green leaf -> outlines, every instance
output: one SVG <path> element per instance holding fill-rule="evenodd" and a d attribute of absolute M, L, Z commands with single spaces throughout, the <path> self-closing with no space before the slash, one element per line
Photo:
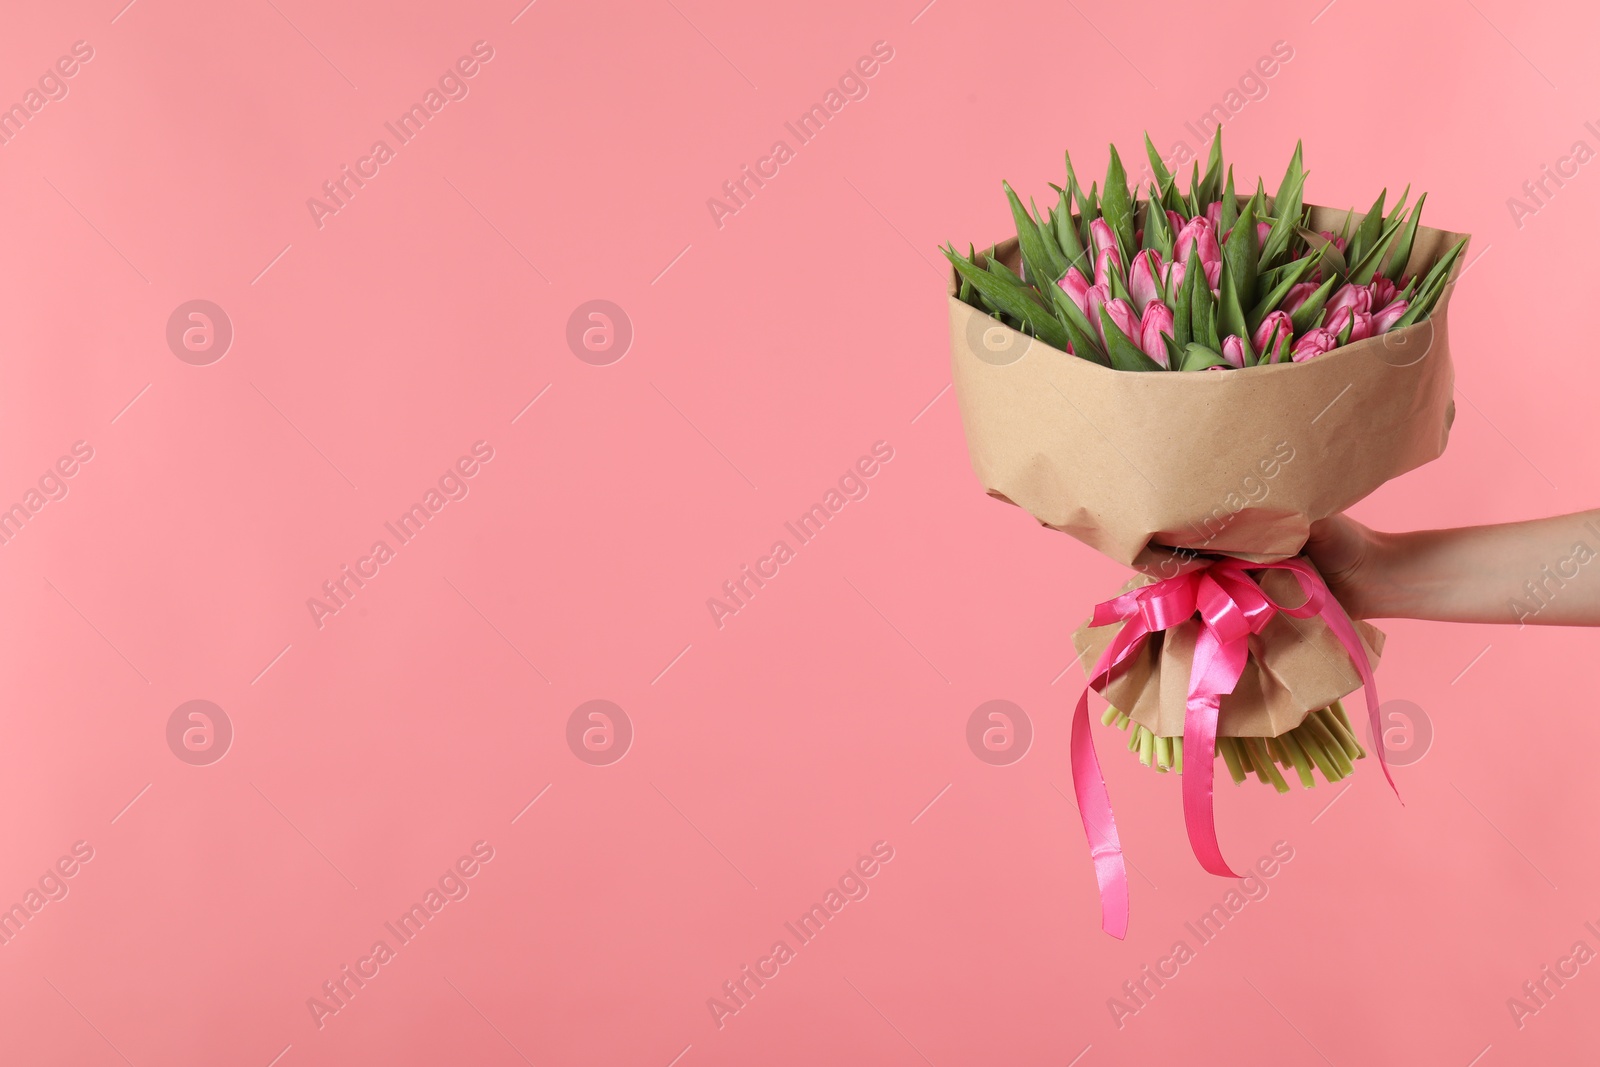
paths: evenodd
<path fill-rule="evenodd" d="M 1134 208 L 1124 168 L 1114 144 L 1111 148 L 1101 208 L 1103 216 L 1116 237 L 1124 264 L 1131 264 L 1132 255 L 1138 249 L 1135 241 Z"/>
<path fill-rule="evenodd" d="M 1327 278 L 1291 315 L 1291 320 L 1296 336 L 1301 335 L 1314 324 L 1335 287 L 1341 281 L 1337 275 Z"/>
<path fill-rule="evenodd" d="M 1084 247 L 1091 250 L 1095 248 L 1091 230 L 1092 221 L 1101 217 L 1101 210 L 1097 183 L 1092 183 L 1086 200 L 1081 203 L 1080 223 L 1080 231 Z"/>
<path fill-rule="evenodd" d="M 1225 190 L 1222 199 L 1217 230 L 1219 237 L 1233 228 L 1239 216 L 1239 206 L 1235 190 L 1232 166 L 1228 170 Z"/>
<path fill-rule="evenodd" d="M 1038 293 L 1026 285 L 994 257 L 989 257 L 990 270 L 985 270 L 966 260 L 952 250 L 945 250 L 946 254 L 959 274 L 970 283 L 992 307 L 1021 321 L 1033 335 L 1050 345 L 1065 350 L 1069 339 L 1068 333 L 1045 305 Z"/>
<path fill-rule="evenodd" d="M 1052 238 L 1045 235 L 1034 218 L 1026 210 L 1009 184 L 1003 181 L 1003 186 L 1011 208 L 1022 254 L 1023 263 L 1031 280 L 1040 287 L 1054 283 L 1066 272 L 1066 261 Z"/>
<path fill-rule="evenodd" d="M 1376 273 L 1383 257 L 1399 233 L 1405 222 L 1404 218 L 1396 217 L 1391 224 L 1386 224 L 1382 232 L 1367 251 L 1351 267 L 1348 277 L 1351 282 L 1360 285 L 1368 284 Z"/>
<path fill-rule="evenodd" d="M 1261 263 L 1272 264 L 1288 249 L 1298 223 L 1303 203 L 1303 193 L 1306 176 L 1302 164 L 1302 145 L 1297 141 L 1297 146 L 1275 196 L 1273 208 L 1276 214 L 1272 229 L 1261 251 Z"/>
<path fill-rule="evenodd" d="M 1386 189 L 1381 191 L 1376 200 L 1350 238 L 1346 250 L 1346 257 L 1353 262 L 1358 261 L 1369 248 L 1376 239 L 1383 225 L 1384 202 L 1386 197 Z"/>
<path fill-rule="evenodd" d="M 1178 368 L 1183 371 L 1195 371 L 1204 370 L 1214 366 L 1231 366 L 1219 352 L 1197 342 L 1189 342 L 1183 349 L 1181 364 Z"/>
<path fill-rule="evenodd" d="M 1217 329 L 1220 334 L 1237 336 L 1243 341 L 1247 356 L 1246 365 L 1250 365 L 1253 353 L 1249 339 L 1249 329 L 1243 312 L 1234 280 L 1225 267 L 1222 273 L 1218 306 Z"/>
<path fill-rule="evenodd" d="M 1403 191 L 1397 202 L 1390 208 L 1384 224 L 1388 226 L 1403 216 L 1408 199 L 1411 186 L 1408 184 Z"/>
<path fill-rule="evenodd" d="M 1313 252 L 1273 273 L 1280 275 L 1278 280 L 1247 314 L 1247 322 L 1252 336 L 1264 318 L 1281 304 L 1290 289 L 1301 281 L 1320 260 L 1322 254 Z"/>
<path fill-rule="evenodd" d="M 1150 162 L 1155 182 L 1158 187 L 1164 187 L 1172 182 L 1172 176 L 1161 158 L 1147 131 L 1145 137 L 1145 144 L 1148 158 Z"/>
<path fill-rule="evenodd" d="M 1427 194 L 1423 192 L 1413 209 L 1400 236 L 1388 258 L 1383 274 L 1392 282 L 1398 284 L 1408 263 Z"/>
<path fill-rule="evenodd" d="M 1232 278 L 1235 292 L 1240 304 L 1254 304 L 1259 252 L 1254 213 L 1249 203 L 1231 228 L 1232 232 L 1222 249 L 1222 279 Z"/>
<path fill-rule="evenodd" d="M 987 310 L 983 302 L 979 297 L 969 278 L 964 275 L 960 275 L 960 281 L 958 289 L 958 299 L 982 310 Z M 976 256 L 975 248 L 969 244 L 969 254 L 967 258 L 970 263 Z M 955 254 L 952 246 L 948 254 Z"/>
<path fill-rule="evenodd" d="M 1203 205 L 1198 201 L 1201 188 L 1201 179 L 1197 159 L 1193 164 L 1189 193 L 1187 194 L 1185 208 L 1181 213 L 1187 218 L 1191 218 L 1202 213 Z"/>
<path fill-rule="evenodd" d="M 1215 131 L 1209 155 L 1206 173 L 1200 184 L 1200 191 L 1197 197 L 1198 203 L 1196 214 L 1202 213 L 1209 204 L 1219 199 L 1221 194 L 1223 178 L 1222 132 L 1220 124 Z"/>
<path fill-rule="evenodd" d="M 1451 247 L 1430 270 L 1418 288 L 1416 298 L 1397 322 L 1396 327 L 1408 325 L 1421 320 L 1429 315 L 1449 284 L 1450 271 L 1463 252 L 1468 239 L 1464 237 Z"/>
<path fill-rule="evenodd" d="M 1207 343 L 1220 350 L 1220 340 L 1216 334 L 1216 310 L 1210 287 L 1196 250 L 1192 248 L 1185 272 L 1185 282 L 1191 286 L 1190 309 L 1191 326 L 1190 331 L 1191 339 Z"/>
<path fill-rule="evenodd" d="M 1154 249 L 1160 253 L 1164 262 L 1170 262 L 1173 253 L 1175 236 L 1171 230 L 1170 224 L 1158 196 L 1153 196 L 1146 201 L 1145 220 L 1143 230 L 1143 249 Z"/>
<path fill-rule="evenodd" d="M 1333 242 L 1319 233 L 1308 229 L 1299 229 L 1298 233 L 1312 251 L 1321 251 L 1323 257 L 1321 266 L 1326 270 L 1330 271 L 1341 280 L 1349 274 L 1349 268 L 1344 255 Z"/>
<path fill-rule="evenodd" d="M 1072 213 L 1069 190 L 1052 185 L 1059 195 L 1059 202 L 1052 216 L 1051 223 L 1057 244 L 1069 268 L 1075 266 L 1086 276 L 1093 273 L 1088 254 L 1079 238 L 1077 222 Z"/>
<path fill-rule="evenodd" d="M 1077 179 L 1070 157 L 1069 151 L 1065 155 L 1065 165 L 1067 181 L 1067 189 L 1074 201 L 1081 209 L 1085 201 L 1084 192 Z"/>
<path fill-rule="evenodd" d="M 1146 355 L 1138 345 L 1119 329 L 1103 306 L 1099 310 L 1107 351 L 1114 369 L 1128 371 L 1158 371 L 1163 369 L 1160 364 Z"/>
<path fill-rule="evenodd" d="M 1180 348 L 1188 344 L 1192 335 L 1192 296 L 1193 282 L 1189 267 L 1186 267 L 1184 280 L 1178 287 L 1178 291 L 1173 305 L 1174 325 L 1174 338 Z M 1198 260 L 1191 252 L 1191 262 Z M 1172 365 L 1176 367 L 1175 361 Z"/>

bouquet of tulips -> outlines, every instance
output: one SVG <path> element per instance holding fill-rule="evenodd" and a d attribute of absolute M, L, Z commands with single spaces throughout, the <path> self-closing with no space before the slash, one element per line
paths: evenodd
<path fill-rule="evenodd" d="M 1338 781 L 1366 754 L 1340 698 L 1363 688 L 1373 744 L 1386 775 L 1373 670 L 1384 641 L 1380 630 L 1348 618 L 1302 551 L 1312 522 L 1343 511 L 1383 483 L 1441 455 L 1455 411 L 1446 311 L 1469 237 L 1420 225 L 1424 197 L 1386 209 L 1386 192 L 1363 214 L 1308 204 L 1300 145 L 1273 196 L 1260 183 L 1241 197 L 1217 135 L 1203 176 L 1197 161 L 1184 193 L 1146 137 L 1153 178 L 1145 190 L 1133 189 L 1114 146 L 1103 184 L 1082 189 L 1069 157 L 1054 209 L 1030 211 L 1005 184 L 1017 237 L 965 255 L 947 246 L 953 377 L 974 470 L 987 491 L 1139 572 L 1072 636 L 1093 688 L 1111 704 L 1101 721 L 1125 729 L 1142 764 L 1181 774 L 1185 821 L 1195 853 L 1207 870 L 1227 875 L 1212 815 L 1213 762 L 1220 756 L 1236 783 L 1251 774 L 1285 792 L 1289 779 Z M 1086 689 L 1071 730 L 1074 783 L 1100 886 L 1104 927 L 1119 937 L 1126 927 L 1126 879 L 1106 788 L 1093 747 Z M 1220 370 L 1222 374 L 1134 374 L 1167 370 Z"/>
<path fill-rule="evenodd" d="M 1303 361 L 1338 347 L 1423 320 L 1438 302 L 1466 239 L 1456 242 L 1421 275 L 1405 275 L 1427 194 L 1407 211 L 1407 190 L 1385 216 L 1385 189 L 1357 225 L 1347 212 L 1340 231 L 1312 231 L 1302 197 L 1306 176 L 1299 144 L 1273 199 L 1259 180 L 1253 195 L 1240 199 L 1231 166 L 1224 177 L 1219 130 L 1203 178 L 1197 160 L 1186 195 L 1146 136 L 1147 151 L 1156 179 L 1141 202 L 1130 190 L 1123 165 L 1113 145 L 1103 191 L 1094 183 L 1086 195 L 1066 155 L 1066 187 L 1055 186 L 1059 203 L 1046 214 L 1025 208 L 1009 184 L 1003 184 L 1015 221 L 1023 268 L 1021 277 L 997 257 L 944 250 L 960 277 L 958 297 L 997 319 L 1071 354 L 1120 370 L 1196 370 Z"/>

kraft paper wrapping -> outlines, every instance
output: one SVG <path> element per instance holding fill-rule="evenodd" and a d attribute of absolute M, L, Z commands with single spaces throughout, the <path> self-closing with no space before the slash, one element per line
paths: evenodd
<path fill-rule="evenodd" d="M 953 380 L 974 470 L 988 494 L 1021 506 L 1046 526 L 1068 533 L 1104 554 L 1154 577 L 1171 577 L 1195 552 L 1269 563 L 1298 554 L 1313 522 L 1345 510 L 1386 482 L 1441 455 L 1454 417 L 1453 374 L 1447 327 L 1449 286 L 1427 320 L 1333 350 L 1306 362 L 1216 372 L 1118 372 L 1028 338 L 957 298 L 953 276 L 949 290 Z M 1234 695 L 1222 699 L 1218 733 L 1227 736 L 1276 736 L 1298 725 L 1305 715 L 1360 686 L 1347 654 L 1321 621 L 1279 617 L 1251 641 L 1252 657 Z M 1156 639 L 1102 691 L 1108 700 L 1162 737 L 1181 735 L 1190 661 L 1198 624 L 1191 622 Z M 1424 271 L 1463 235 L 1419 226 L 1406 273 Z M 1087 671 L 1116 630 L 1083 627 L 1073 636 Z M 1292 577 L 1269 572 L 1262 582 L 1273 598 L 1292 606 L 1304 599 Z M 1338 231 L 1348 212 L 1313 207 L 1313 229 Z M 1375 627 L 1356 623 L 1375 664 L 1384 637 Z M 989 250 L 1009 265 L 1019 265 L 1014 238 Z"/>

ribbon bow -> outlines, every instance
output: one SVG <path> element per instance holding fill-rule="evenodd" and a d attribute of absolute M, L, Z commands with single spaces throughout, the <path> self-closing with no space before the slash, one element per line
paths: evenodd
<path fill-rule="evenodd" d="M 1094 607 L 1091 626 L 1123 625 L 1095 665 L 1075 711 L 1070 737 L 1075 794 L 1095 867 L 1101 901 L 1103 930 L 1120 939 L 1126 935 L 1129 907 L 1126 868 L 1107 789 L 1093 745 L 1088 713 L 1088 690 L 1102 686 L 1116 670 L 1138 652 L 1149 635 L 1175 627 L 1199 614 L 1201 629 L 1195 647 L 1187 694 L 1183 741 L 1185 757 L 1182 792 L 1186 830 L 1195 855 L 1209 873 L 1238 878 L 1223 857 L 1216 835 L 1213 787 L 1218 714 L 1221 696 L 1233 693 L 1247 661 L 1249 636 L 1261 633 L 1277 612 L 1295 618 L 1321 617 L 1346 650 L 1360 677 L 1369 713 L 1373 744 L 1387 781 L 1399 796 L 1385 758 L 1376 688 L 1369 661 L 1347 614 L 1310 563 L 1298 558 L 1265 565 L 1226 558 L 1131 591 Z M 1297 607 L 1287 607 L 1270 598 L 1248 571 L 1282 569 L 1294 574 L 1307 600 Z"/>

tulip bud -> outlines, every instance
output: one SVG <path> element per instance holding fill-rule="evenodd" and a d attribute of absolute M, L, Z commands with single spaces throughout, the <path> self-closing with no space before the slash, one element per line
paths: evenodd
<path fill-rule="evenodd" d="M 1076 267 L 1070 267 L 1057 284 L 1069 297 L 1077 307 L 1087 315 L 1088 311 L 1088 294 L 1090 287 L 1090 283 Z"/>
<path fill-rule="evenodd" d="M 1396 300 L 1386 305 L 1380 312 L 1373 316 L 1372 332 L 1375 335 L 1384 333 L 1393 328 L 1408 308 L 1408 300 Z"/>
<path fill-rule="evenodd" d="M 1120 298 L 1106 300 L 1104 307 L 1105 312 L 1115 326 L 1134 343 L 1138 343 L 1141 331 L 1139 317 L 1128 302 Z M 1094 321 L 1102 342 L 1106 341 L 1102 318 L 1097 314 Z"/>
<path fill-rule="evenodd" d="M 1386 277 L 1380 275 L 1367 286 L 1370 296 L 1370 309 L 1374 312 L 1381 310 L 1394 299 L 1398 291 L 1394 283 Z"/>
<path fill-rule="evenodd" d="M 1336 290 L 1326 306 L 1330 319 L 1340 310 L 1347 309 L 1354 311 L 1370 312 L 1372 308 L 1372 295 L 1366 286 L 1358 286 L 1348 282 Z"/>
<path fill-rule="evenodd" d="M 1346 307 L 1334 312 L 1327 321 L 1325 328 L 1337 337 L 1343 338 L 1346 343 L 1361 340 L 1373 334 L 1373 318 L 1371 314 L 1363 311 L 1353 311 Z M 1346 337 L 1345 330 L 1348 325 L 1350 333 Z"/>
<path fill-rule="evenodd" d="M 1232 367 L 1242 369 L 1245 363 L 1245 352 L 1243 340 L 1236 335 L 1230 335 L 1224 339 L 1221 353 L 1224 358 Z"/>
<path fill-rule="evenodd" d="M 1203 218 L 1198 217 L 1189 221 L 1178 234 L 1175 242 L 1174 257 L 1177 262 L 1188 262 L 1191 250 L 1196 252 L 1204 265 L 1217 264 L 1220 270 L 1221 251 L 1214 228 L 1210 222 Z"/>
<path fill-rule="evenodd" d="M 1175 336 L 1173 311 L 1159 300 L 1152 300 L 1144 310 L 1137 340 L 1141 348 L 1149 357 L 1165 367 L 1170 367 L 1167 348 L 1162 335 Z"/>
<path fill-rule="evenodd" d="M 1291 354 L 1293 362 L 1303 362 L 1338 347 L 1338 337 L 1327 328 L 1316 328 L 1308 331 L 1297 340 Z"/>
<path fill-rule="evenodd" d="M 1347 247 L 1348 242 L 1346 238 L 1338 235 L 1332 231 L 1320 231 L 1320 235 L 1332 242 L 1337 250 L 1342 253 Z"/>
<path fill-rule="evenodd" d="M 1168 209 L 1165 212 L 1172 233 L 1175 234 L 1181 230 L 1185 221 L 1181 215 L 1175 211 Z"/>
<path fill-rule="evenodd" d="M 1099 331 L 1100 327 L 1099 309 L 1111 300 L 1109 286 L 1104 284 L 1096 284 L 1088 289 L 1086 315 Z"/>
<path fill-rule="evenodd" d="M 1303 282 L 1295 285 L 1290 288 L 1282 301 L 1281 310 L 1291 315 L 1317 290 L 1318 284 L 1311 282 Z"/>
<path fill-rule="evenodd" d="M 1161 254 L 1156 249 L 1145 249 L 1135 256 L 1129 273 L 1128 286 L 1134 307 L 1142 316 L 1151 300 L 1160 300 L 1163 294 L 1158 280 L 1164 272 Z"/>
<path fill-rule="evenodd" d="M 1101 250 L 1097 255 L 1095 266 L 1095 284 L 1107 284 L 1110 276 L 1110 272 L 1114 271 L 1119 278 L 1123 277 L 1120 254 L 1115 247 Z"/>
<path fill-rule="evenodd" d="M 1270 313 L 1263 319 L 1252 337 L 1252 343 L 1265 360 L 1269 361 L 1285 338 L 1293 338 L 1293 329 L 1290 316 L 1281 310 L 1277 310 Z"/>
<path fill-rule="evenodd" d="M 1222 205 L 1221 201 L 1214 201 L 1207 206 L 1204 213 L 1204 217 L 1214 230 L 1220 226 L 1220 216 Z"/>
<path fill-rule="evenodd" d="M 1098 218 L 1091 221 L 1090 228 L 1092 241 L 1097 253 L 1108 249 L 1117 250 L 1117 240 L 1108 222 L 1103 218 Z"/>
<path fill-rule="evenodd" d="M 1257 236 L 1257 245 L 1258 249 L 1264 246 L 1272 229 L 1272 224 L 1265 222 L 1256 222 Z"/>

